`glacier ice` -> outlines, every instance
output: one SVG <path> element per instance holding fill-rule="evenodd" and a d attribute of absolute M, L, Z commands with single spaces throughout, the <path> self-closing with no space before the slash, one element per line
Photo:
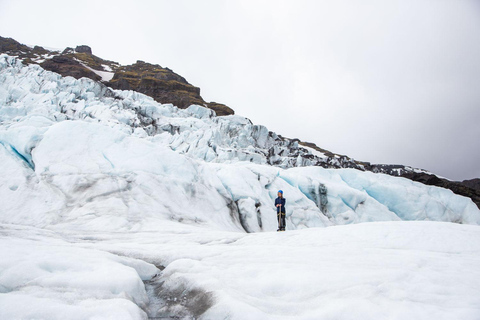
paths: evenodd
<path fill-rule="evenodd" d="M 223 230 L 265 231 L 275 229 L 276 221 L 272 203 L 278 189 L 283 189 L 287 197 L 287 227 L 291 229 L 375 221 L 414 220 L 430 220 L 480 224 L 480 212 L 470 199 L 456 195 L 445 189 L 427 186 L 405 179 L 351 169 L 326 169 L 316 166 L 284 169 L 269 165 L 268 149 L 283 147 L 273 143 L 276 135 L 263 126 L 254 125 L 246 118 L 236 115 L 216 117 L 213 110 L 193 105 L 183 111 L 171 105 L 163 105 L 144 95 L 131 91 L 114 91 L 85 77 L 78 80 L 46 71 L 37 65 L 24 66 L 14 58 L 2 54 L 0 58 L 0 77 L 2 105 L 0 115 L 0 155 L 3 162 L 1 180 L 2 213 L 0 221 L 4 223 L 18 223 L 39 226 L 71 225 L 91 229 L 128 230 L 153 230 L 166 219 L 194 224 L 208 225 Z"/>

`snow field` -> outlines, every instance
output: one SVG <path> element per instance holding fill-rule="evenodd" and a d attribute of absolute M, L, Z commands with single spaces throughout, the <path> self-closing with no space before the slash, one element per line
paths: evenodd
<path fill-rule="evenodd" d="M 65 314 L 98 315 L 102 318 L 144 319 L 146 314 L 151 317 L 181 314 L 186 318 L 217 319 L 418 319 L 478 319 L 480 292 L 480 228 L 476 226 L 424 221 L 420 222 L 391 221 L 298 230 L 284 233 L 246 233 L 218 231 L 170 221 L 157 232 L 95 232 L 68 230 L 53 232 L 33 228 L 2 225 L 1 249 L 10 258 L 2 261 L 0 306 L 12 304 L 12 308 L 0 308 L 0 316 L 38 314 L 37 319 L 57 319 L 60 310 Z M 161 286 L 147 297 L 140 280 L 150 280 L 156 273 Z M 209 298 L 189 305 L 185 297 L 193 299 L 189 292 Z M 31 302 L 32 308 L 19 314 L 15 303 Z M 35 305 L 37 299 L 43 299 L 44 305 Z M 162 266 L 160 273 L 153 265 Z"/>
<path fill-rule="evenodd" d="M 7 319 L 137 319 L 146 318 L 146 313 L 140 308 L 145 308 L 149 301 L 142 281 L 151 278 L 160 271 L 154 266 L 139 260 L 113 255 L 103 251 L 84 249 L 65 241 L 53 233 L 30 228 L 6 225 L 1 228 L 0 251 L 0 319 Z"/>
<path fill-rule="evenodd" d="M 479 227 L 460 227 L 456 230 L 447 225 L 437 223 L 401 222 L 390 222 L 318 229 L 311 229 L 279 234 L 272 233 L 250 235 L 228 245 L 218 245 L 218 255 L 209 248 L 205 250 L 207 257 L 197 260 L 182 259 L 167 266 L 163 273 L 170 278 L 176 275 L 184 278 L 186 282 L 198 285 L 217 293 L 217 303 L 206 313 L 205 318 L 218 319 L 230 315 L 232 319 L 280 319 L 284 318 L 311 319 L 423 319 L 431 317 L 438 319 L 452 319 L 456 318 L 477 319 L 480 312 L 478 305 L 480 277 L 478 252 L 480 241 Z M 185 248 L 185 251 L 200 251 L 200 248 Z"/>

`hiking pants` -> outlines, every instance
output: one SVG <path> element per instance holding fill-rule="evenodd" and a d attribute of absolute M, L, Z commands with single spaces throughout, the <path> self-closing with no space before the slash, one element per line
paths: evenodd
<path fill-rule="evenodd" d="M 283 211 L 281 214 L 280 220 L 279 217 L 279 213 L 277 213 L 277 221 L 279 224 L 278 228 L 281 229 L 285 229 L 286 225 L 286 221 L 285 220 L 286 215 Z"/>

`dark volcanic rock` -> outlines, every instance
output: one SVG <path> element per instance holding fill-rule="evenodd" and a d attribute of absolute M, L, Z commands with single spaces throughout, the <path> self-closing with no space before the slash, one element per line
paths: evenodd
<path fill-rule="evenodd" d="M 476 179 L 466 180 L 465 180 L 460 183 L 468 187 L 473 189 L 478 190 L 480 191 L 480 178 L 474 178 Z"/>
<path fill-rule="evenodd" d="M 157 65 L 147 63 L 139 60 L 134 64 L 121 67 L 115 72 L 114 76 L 110 82 L 105 84 L 115 89 L 128 90 L 132 90 L 140 92 L 150 96 L 160 103 L 171 103 L 180 108 L 186 108 L 192 104 L 196 104 L 206 106 L 207 104 L 200 95 L 200 89 L 187 82 L 186 79 L 175 73 L 171 70 Z M 232 109 L 228 114 L 234 114 Z"/>
<path fill-rule="evenodd" d="M 31 49 L 28 46 L 21 44 L 15 40 L 11 38 L 8 38 L 0 37 L 0 52 L 3 53 L 17 54 L 23 51 L 23 52 Z"/>
<path fill-rule="evenodd" d="M 65 48 L 62 52 L 62 55 L 67 54 L 73 53 L 75 52 L 73 48 L 69 47 Z"/>
<path fill-rule="evenodd" d="M 402 177 L 428 185 L 436 186 L 444 188 L 449 189 L 456 194 L 471 198 L 474 203 L 480 208 L 480 189 L 472 188 L 466 185 L 461 182 L 451 181 L 443 179 L 431 174 L 411 172 L 402 174 Z"/>
<path fill-rule="evenodd" d="M 75 52 L 79 53 L 83 53 L 92 54 L 92 52 L 91 47 L 90 47 L 86 45 L 80 45 L 75 48 Z"/>
<path fill-rule="evenodd" d="M 38 56 L 38 55 L 47 53 L 48 51 L 41 47 L 35 46 L 33 49 L 16 41 L 16 40 L 9 38 L 0 37 L 0 53 L 6 53 L 10 55 L 13 55 L 18 57 L 28 64 L 32 62 L 31 58 L 32 59 Z"/>
<path fill-rule="evenodd" d="M 214 102 L 209 102 L 208 104 L 207 102 L 207 107 L 215 111 L 216 115 L 219 116 L 231 115 L 234 114 L 234 110 L 223 104 Z"/>
<path fill-rule="evenodd" d="M 102 78 L 92 71 L 86 68 L 74 59 L 67 56 L 55 56 L 51 59 L 46 60 L 40 64 L 44 69 L 58 73 L 64 76 L 71 76 L 77 79 L 85 77 L 98 81 Z"/>
<path fill-rule="evenodd" d="M 35 54 L 47 54 L 50 52 L 42 47 L 38 46 L 34 46 L 33 50 L 31 51 Z"/>

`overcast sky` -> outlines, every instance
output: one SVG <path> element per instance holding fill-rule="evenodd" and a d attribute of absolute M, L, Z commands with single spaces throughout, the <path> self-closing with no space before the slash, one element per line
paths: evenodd
<path fill-rule="evenodd" d="M 361 160 L 377 163 L 405 164 L 426 169 L 451 179 L 458 180 L 480 177 L 480 0 L 329 1 L 140 1 L 44 1 L 0 0 L 0 35 L 11 37 L 23 43 L 59 48 L 84 44 L 90 45 L 97 56 L 125 64 L 143 60 L 171 68 L 200 89 L 204 100 L 226 103 L 240 114 L 285 136 L 313 142 L 323 148 Z"/>

